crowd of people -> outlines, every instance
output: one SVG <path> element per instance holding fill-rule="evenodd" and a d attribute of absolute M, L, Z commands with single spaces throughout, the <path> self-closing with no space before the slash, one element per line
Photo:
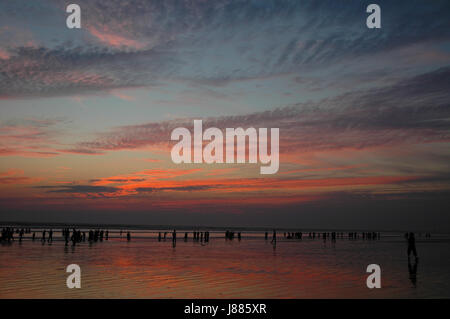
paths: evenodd
<path fill-rule="evenodd" d="M 305 234 L 305 238 L 306 237 L 310 239 L 321 238 L 324 240 L 330 239 L 333 241 L 337 239 L 342 239 L 346 238 L 351 239 L 356 239 L 360 238 L 365 239 L 380 239 L 381 237 L 380 232 L 360 232 L 362 233 L 354 232 L 350 232 L 346 233 L 342 232 L 310 232 L 307 234 Z M 304 234 L 301 232 L 284 232 L 284 238 L 289 239 L 303 239 L 304 237 Z M 267 232 L 266 234 L 266 240 L 267 238 Z"/>
<path fill-rule="evenodd" d="M 209 242 L 210 235 L 210 231 L 201 232 L 195 231 L 191 234 L 193 235 L 193 240 L 196 241 L 205 242 Z M 158 232 L 158 241 L 166 240 L 168 232 Z M 177 235 L 176 230 L 173 230 L 172 235 L 172 242 L 176 242 L 177 239 Z M 189 237 L 189 232 L 185 232 L 184 235 L 184 241 L 187 241 Z"/>
<path fill-rule="evenodd" d="M 228 240 L 233 240 L 235 236 L 235 232 L 234 231 L 230 231 L 228 229 L 225 233 L 225 239 Z M 238 240 L 241 240 L 241 232 L 238 232 L 237 235 Z"/>
<path fill-rule="evenodd" d="M 28 234 L 31 233 L 31 228 L 18 228 L 14 229 L 14 227 L 4 227 L 1 232 L 0 241 L 3 241 L 10 242 L 14 240 L 14 234 L 18 234 L 19 241 L 22 241 L 24 234 Z"/>
<path fill-rule="evenodd" d="M 359 239 L 368 240 L 378 240 L 382 237 L 379 232 L 311 232 L 307 233 L 299 232 L 284 232 L 283 237 L 287 240 L 295 239 L 300 240 L 304 238 L 313 239 L 320 238 L 324 240 L 331 239 L 331 241 L 347 238 L 351 240 Z M 101 229 L 88 230 L 88 232 L 79 230 L 75 228 L 64 228 L 60 231 L 66 246 L 70 243 L 74 246 L 78 243 L 85 242 L 86 240 L 90 243 L 101 241 L 109 239 L 109 231 Z M 11 242 L 15 240 L 15 235 L 17 235 L 18 241 L 21 242 L 25 234 L 33 234 L 30 236 L 32 241 L 39 239 L 43 243 L 47 242 L 49 243 L 53 242 L 53 229 L 46 230 L 42 230 L 40 238 L 37 238 L 36 231 L 32 232 L 31 228 L 3 227 L 1 231 L 0 242 Z M 417 259 L 417 251 L 415 243 L 415 236 L 413 232 L 405 233 L 405 237 L 407 244 L 407 254 L 409 259 L 411 254 Z M 210 232 L 208 231 L 201 232 L 197 231 L 192 231 L 193 240 L 204 243 L 209 242 Z M 226 230 L 225 235 L 225 240 L 233 240 L 236 236 L 239 241 L 242 239 L 241 232 Z M 158 232 L 158 241 L 166 240 L 168 232 Z M 175 245 L 177 238 L 176 229 L 172 231 L 172 241 Z M 271 243 L 276 245 L 277 235 L 274 229 Z M 131 241 L 131 233 L 127 230 L 126 237 L 127 241 Z M 188 241 L 189 233 L 185 231 L 184 236 L 184 241 Z M 269 235 L 266 231 L 264 235 L 265 240 L 268 240 Z M 431 233 L 425 233 L 425 238 L 431 238 Z M 123 230 L 120 230 L 120 238 L 123 234 Z M 418 236 L 423 236 L 420 232 Z"/>
<path fill-rule="evenodd" d="M 77 230 L 77 229 L 73 227 L 71 231 L 70 228 L 62 228 L 61 233 L 62 237 L 65 242 L 65 245 L 68 245 L 70 241 L 74 246 L 79 243 L 87 241 L 92 243 L 93 242 L 101 241 L 109 239 L 109 232 L 107 229 L 106 231 L 101 229 L 89 230 L 87 238 L 86 237 L 86 231 Z M 24 234 L 33 234 L 30 236 L 32 241 L 39 239 L 43 243 L 47 242 L 49 243 L 53 242 L 53 229 L 43 229 L 41 232 L 41 236 L 37 239 L 36 231 L 31 232 L 31 228 L 25 228 L 3 227 L 1 233 L 0 242 L 11 242 L 15 240 L 14 235 L 16 234 L 20 243 L 24 237 Z M 131 234 L 128 230 L 126 237 L 128 241 L 131 240 Z M 122 229 L 120 232 L 120 237 L 122 237 Z"/>

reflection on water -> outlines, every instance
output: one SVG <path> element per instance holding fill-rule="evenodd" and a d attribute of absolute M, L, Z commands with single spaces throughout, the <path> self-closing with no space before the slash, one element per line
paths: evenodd
<path fill-rule="evenodd" d="M 242 233 L 242 240 L 225 240 L 222 233 L 212 233 L 210 241 L 206 243 L 180 239 L 174 244 L 169 233 L 166 240 L 157 241 L 157 233 L 133 232 L 131 242 L 113 232 L 108 241 L 65 246 L 60 234 L 55 231 L 53 242 L 32 241 L 27 237 L 21 242 L 0 245 L 0 298 L 320 298 L 413 298 L 450 297 L 450 242 L 448 237 L 417 238 L 417 249 L 420 256 L 420 269 L 415 259 L 407 260 L 407 246 L 402 236 L 382 236 L 380 240 L 361 240 L 338 239 L 334 241 L 317 239 L 288 240 L 279 235 L 276 245 L 264 239 L 264 233 Z M 73 263 L 80 265 L 82 278 L 81 289 L 68 289 L 65 284 L 67 275 L 64 268 Z M 381 289 L 370 289 L 366 288 L 367 264 L 378 263 L 381 267 Z"/>
<path fill-rule="evenodd" d="M 418 260 L 419 259 L 415 258 L 413 263 L 411 263 L 411 261 L 408 257 L 408 264 L 409 278 L 414 287 L 416 287 L 417 281 L 417 274 Z"/>

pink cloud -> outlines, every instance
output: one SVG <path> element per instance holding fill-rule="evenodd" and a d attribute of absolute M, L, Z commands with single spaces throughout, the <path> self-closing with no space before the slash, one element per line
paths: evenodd
<path fill-rule="evenodd" d="M 133 97 L 122 93 L 118 90 L 110 90 L 110 93 L 114 96 L 120 99 L 127 101 L 135 101 L 135 98 Z"/>
<path fill-rule="evenodd" d="M 0 49 L 0 59 L 9 59 L 10 55 L 4 50 Z"/>
<path fill-rule="evenodd" d="M 60 144 L 55 140 L 55 136 L 61 134 L 61 132 L 53 127 L 58 124 L 62 120 L 50 120 L 26 119 L 17 124 L 11 124 L 0 127 L 0 156 L 13 156 L 36 157 L 49 157 L 57 155 L 59 152 L 52 146 Z"/>
<path fill-rule="evenodd" d="M 91 27 L 87 28 L 91 35 L 98 39 L 100 41 L 110 46 L 117 47 L 127 46 L 136 49 L 141 49 L 146 46 L 144 44 L 132 39 L 126 38 L 120 35 L 110 32 L 105 26 L 102 31 L 101 31 L 96 28 L 91 26 Z"/>

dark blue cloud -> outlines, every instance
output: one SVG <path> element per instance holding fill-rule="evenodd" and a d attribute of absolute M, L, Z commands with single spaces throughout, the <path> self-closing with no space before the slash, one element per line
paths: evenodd
<path fill-rule="evenodd" d="M 142 0 L 116 1 L 81 0 L 77 2 L 82 8 L 82 31 L 68 30 L 65 26 L 65 1 L 46 1 L 31 5 L 22 1 L 2 3 L 0 26 L 7 27 L 12 15 L 17 20 L 28 21 L 24 25 L 37 41 L 30 47 L 20 40 L 24 30 L 11 28 L 7 33 L 9 41 L 2 38 L 1 50 L 10 59 L 0 59 L 0 97 L 48 96 L 87 93 L 117 88 L 153 85 L 163 79 L 182 79 L 211 84 L 291 72 L 302 72 L 323 68 L 359 57 L 385 52 L 419 43 L 448 43 L 450 36 L 450 3 L 446 1 L 377 1 L 382 9 L 382 29 L 368 30 L 365 25 L 367 14 L 364 9 L 371 1 L 236 1 L 146 1 Z M 63 36 L 55 39 L 55 34 L 51 30 L 58 30 Z M 111 37 L 120 43 L 111 46 Z M 105 36 L 102 40 L 93 30 Z M 46 28 L 42 28 L 42 20 L 47 22 Z"/>
<path fill-rule="evenodd" d="M 147 192 L 168 191 L 200 191 L 214 189 L 220 187 L 217 185 L 195 185 L 193 186 L 188 186 L 168 187 L 155 188 L 153 187 L 140 187 L 136 188 L 136 191 L 145 193 Z"/>
<path fill-rule="evenodd" d="M 118 188 L 105 186 L 82 185 L 58 185 L 56 186 L 36 186 L 33 188 L 45 189 L 49 189 L 48 193 L 73 193 L 92 194 L 113 193 L 119 190 Z"/>

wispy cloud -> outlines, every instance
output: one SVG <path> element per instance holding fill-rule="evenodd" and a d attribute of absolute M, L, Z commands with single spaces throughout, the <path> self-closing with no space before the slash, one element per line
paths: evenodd
<path fill-rule="evenodd" d="M 107 193 L 113 193 L 118 191 L 119 189 L 112 187 L 103 186 L 83 185 L 58 185 L 54 186 L 34 186 L 38 189 L 44 189 L 48 191 L 46 192 L 53 193 L 61 193 L 84 194 L 88 194 L 92 195 L 95 194 L 99 195 L 103 195 Z"/>
<path fill-rule="evenodd" d="M 448 88 L 450 84 L 450 68 L 446 67 L 402 81 L 394 85 L 372 90 L 355 91 L 317 102 L 303 103 L 274 109 L 274 110 L 237 116 L 229 116 L 204 119 L 204 127 L 217 127 L 223 129 L 230 127 L 271 127 L 275 124 L 280 130 L 280 150 L 287 153 L 348 148 L 361 149 L 371 147 L 409 143 L 445 142 L 450 139 L 450 94 Z M 136 149 L 152 145 L 167 148 L 169 144 L 171 131 L 177 127 L 193 128 L 193 119 L 180 119 L 162 122 L 120 127 L 109 132 L 101 133 L 97 139 L 79 143 L 78 148 L 102 152 L 129 149 Z"/>
<path fill-rule="evenodd" d="M 24 176 L 24 172 L 22 170 L 16 169 L 10 169 L 5 172 L 0 172 L 0 185 L 7 185 L 11 186 L 16 185 L 31 184 L 39 182 L 42 178 L 30 177 Z"/>
<path fill-rule="evenodd" d="M 1 12 L 15 12 L 18 20 L 22 14 L 31 25 L 43 19 L 61 30 L 62 39 L 56 46 L 42 28 L 35 28 L 29 31 L 37 37 L 47 40 L 38 45 L 25 45 L 21 42 L 15 45 L 9 41 L 0 50 L 0 97 L 5 98 L 15 98 L 83 94 L 113 89 L 152 85 L 164 79 L 180 79 L 208 85 L 275 75 L 290 72 L 306 72 L 311 69 L 329 67 L 333 64 L 421 43 L 439 43 L 448 39 L 450 35 L 450 22 L 445 13 L 450 10 L 450 4 L 444 1 L 431 4 L 424 1 L 413 1 L 407 8 L 399 3 L 390 1 L 380 1 L 383 11 L 383 32 L 373 32 L 365 27 L 365 5 L 368 1 L 355 1 L 351 4 L 332 1 L 267 1 L 260 3 L 249 1 L 170 1 L 166 2 L 137 0 L 118 3 L 110 2 L 106 6 L 103 1 L 79 0 L 83 13 L 83 29 L 75 36 L 60 25 L 63 21 L 53 18 L 55 12 L 64 11 L 64 4 L 57 1 L 22 10 L 20 1 L 0 5 L 6 7 Z M 12 21 L 6 15 L 2 21 Z M 33 10 L 39 14 L 33 19 Z"/>
<path fill-rule="evenodd" d="M 0 124 L 0 156 L 7 156 L 16 155 L 30 157 L 50 157 L 58 155 L 60 153 L 53 148 L 59 144 L 57 137 L 61 135 L 61 132 L 59 126 L 61 124 L 67 123 L 67 119 L 47 119 L 27 118 L 29 119 L 17 120 L 8 120 Z"/>

